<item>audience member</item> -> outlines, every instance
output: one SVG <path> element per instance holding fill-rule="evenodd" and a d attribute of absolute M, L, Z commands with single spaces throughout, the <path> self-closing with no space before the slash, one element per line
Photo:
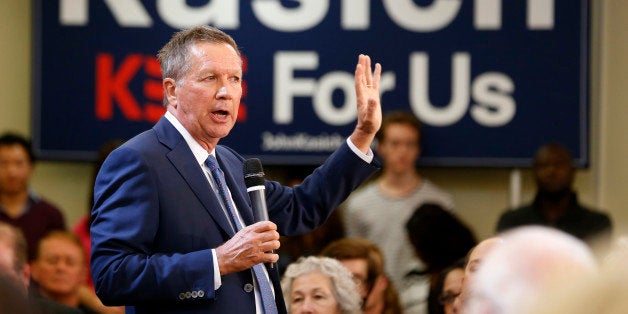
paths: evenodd
<path fill-rule="evenodd" d="M 470 229 L 453 214 L 437 204 L 425 203 L 418 207 L 407 222 L 405 228 L 414 251 L 426 267 L 424 272 L 409 275 L 404 278 L 403 283 L 401 297 L 405 309 L 414 313 L 427 313 L 429 291 L 432 290 L 441 271 L 452 265 L 457 261 L 464 258 L 469 251 L 476 245 L 475 237 Z"/>
<path fill-rule="evenodd" d="M 421 152 L 421 124 L 413 114 L 406 112 L 390 112 L 384 116 L 380 130 L 377 134 L 376 152 L 382 160 L 382 174 L 375 180 L 355 191 L 343 205 L 345 229 L 347 237 L 360 237 L 368 239 L 382 249 L 385 258 L 386 272 L 396 287 L 402 289 L 403 278 L 409 273 L 424 270 L 424 266 L 414 253 L 405 231 L 404 225 L 417 207 L 424 203 L 436 203 L 448 209 L 453 209 L 453 201 L 450 195 L 446 193 L 418 173 L 416 164 Z"/>
<path fill-rule="evenodd" d="M 27 261 L 27 242 L 20 229 L 4 222 L 0 222 L 0 277 L 2 277 L 0 285 L 0 313 L 19 313 L 48 314 L 78 314 L 82 313 L 80 310 L 58 303 L 50 299 L 39 296 L 37 293 L 30 293 L 29 289 L 30 283 L 30 266 Z"/>
<path fill-rule="evenodd" d="M 499 219 L 496 229 L 498 233 L 514 227 L 534 224 L 554 227 L 577 237 L 590 243 L 596 237 L 603 237 L 602 244 L 607 244 L 612 230 L 611 220 L 606 214 L 587 208 L 580 204 L 572 187 L 575 175 L 575 169 L 571 153 L 564 147 L 554 142 L 543 146 L 538 150 L 534 158 L 533 171 L 537 189 L 536 197 L 532 203 L 517 209 L 504 212 Z"/>
<path fill-rule="evenodd" d="M 35 158 L 30 141 L 20 135 L 10 133 L 6 133 L 0 136 L 0 221 L 4 221 L 21 229 L 27 241 L 29 250 L 28 254 L 29 260 L 33 259 L 38 241 L 46 234 L 52 230 L 65 230 L 65 224 L 64 217 L 59 209 L 29 190 L 29 182 L 33 173 Z"/>
<path fill-rule="evenodd" d="M 459 260 L 449 267 L 440 272 L 434 285 L 430 288 L 428 300 L 428 314 L 454 314 L 454 301 L 461 294 L 465 268 L 465 260 Z"/>
<path fill-rule="evenodd" d="M 337 259 L 352 273 L 354 280 L 357 284 L 363 303 L 362 307 L 364 314 L 397 314 L 402 313 L 401 306 L 396 289 L 386 276 L 384 272 L 384 263 L 383 256 L 380 249 L 374 244 L 366 239 L 358 238 L 344 238 L 331 243 L 322 250 L 321 255 Z"/>
<path fill-rule="evenodd" d="M 87 275 L 87 271 L 83 249 L 79 239 L 73 233 L 65 231 L 53 231 L 40 240 L 35 258 L 31 263 L 32 278 L 38 283 L 38 292 L 42 295 L 65 305 L 81 309 L 85 313 L 98 313 L 81 302 L 80 293 L 80 288 L 85 285 Z"/>
<path fill-rule="evenodd" d="M 459 295 L 454 299 L 453 308 L 454 313 L 463 313 L 462 309 L 464 308 L 467 300 L 470 288 L 469 288 L 474 280 L 477 271 L 482 261 L 489 252 L 503 242 L 501 238 L 497 237 L 491 237 L 482 241 L 472 249 L 469 252 L 466 259 L 466 264 L 464 268 L 464 275 L 462 285 L 462 289 Z"/>
<path fill-rule="evenodd" d="M 352 277 L 351 273 L 337 260 L 331 258 L 310 256 L 302 258 L 288 267 L 281 281 L 281 285 L 288 312 L 292 314 L 308 313 L 353 314 L 361 313 L 361 302 L 357 286 Z"/>
<path fill-rule="evenodd" d="M 464 309 L 464 314 L 515 314 L 521 312 L 524 306 L 536 302 L 545 289 L 550 289 L 558 286 L 565 287 L 575 280 L 596 274 L 597 270 L 596 260 L 588 246 L 580 240 L 559 230 L 540 226 L 524 226 L 499 236 L 504 242 L 490 251 L 480 265 L 470 287 L 469 297 Z"/>
<path fill-rule="evenodd" d="M 0 270 L 0 312 L 4 314 L 34 314 L 34 311 L 28 301 L 27 295 L 24 290 L 24 288 L 16 279 L 14 274 L 3 271 L 5 270 Z"/>
<path fill-rule="evenodd" d="M 428 203 L 418 207 L 407 222 L 405 227 L 409 238 L 415 252 L 425 265 L 428 272 L 432 275 L 436 275 L 444 269 L 450 266 L 457 261 L 465 257 L 468 253 L 477 243 L 474 235 L 470 228 L 452 213 L 446 210 L 439 205 Z"/>

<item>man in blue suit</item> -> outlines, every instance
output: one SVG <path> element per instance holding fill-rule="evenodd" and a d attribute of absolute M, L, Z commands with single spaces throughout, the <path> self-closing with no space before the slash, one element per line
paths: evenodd
<path fill-rule="evenodd" d="M 235 123 L 241 95 L 242 63 L 237 45 L 230 36 L 213 27 L 199 26 L 176 34 L 159 52 L 163 78 L 164 100 L 167 112 L 153 128 L 138 135 L 111 153 L 103 165 L 95 183 L 95 204 L 93 210 L 91 266 L 97 294 L 106 305 L 127 305 L 127 313 L 286 313 L 276 268 L 266 266 L 278 260 L 279 234 L 290 235 L 306 233 L 319 226 L 353 189 L 379 168 L 369 147 L 381 123 L 379 88 L 381 66 L 377 63 L 372 73 L 370 57 L 360 54 L 355 73 L 358 119 L 356 128 L 344 144 L 335 152 L 298 187 L 290 188 L 268 181 L 264 184 L 270 221 L 254 222 L 251 204 L 242 175 L 243 158 L 230 148 L 218 144 L 219 140 L 228 135 Z M 216 174 L 219 167 L 225 175 Z"/>

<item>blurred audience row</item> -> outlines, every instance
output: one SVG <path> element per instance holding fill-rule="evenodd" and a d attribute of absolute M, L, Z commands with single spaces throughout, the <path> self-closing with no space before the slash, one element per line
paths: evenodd
<path fill-rule="evenodd" d="M 34 170 L 35 158 L 30 141 L 21 135 L 13 133 L 6 133 L 0 136 L 0 255 L 2 259 L 1 272 L 6 279 L 17 278 L 20 288 L 15 291 L 28 292 L 31 307 L 29 311 L 16 310 L 15 313 L 124 313 L 123 307 L 105 307 L 96 296 L 92 283 L 89 267 L 89 221 L 91 205 L 87 208 L 87 213 L 76 225 L 73 232 L 68 231 L 62 211 L 32 191 L 29 184 Z M 97 161 L 93 178 L 95 177 L 100 165 L 108 153 L 121 143 L 116 141 L 104 145 Z M 9 299 L 17 302 L 18 297 Z M 7 313 L 3 307 L 1 313 Z"/>
<path fill-rule="evenodd" d="M 533 172 L 538 191 L 532 203 L 520 208 L 505 210 L 496 224 L 496 236 L 477 243 L 473 230 L 457 217 L 452 196 L 419 174 L 416 164 L 421 152 L 421 125 L 414 115 L 404 112 L 391 112 L 385 116 L 377 140 L 376 153 L 382 162 L 382 172 L 356 191 L 317 231 L 301 236 L 281 238 L 279 270 L 283 276 L 282 287 L 290 313 L 448 313 L 530 313 L 550 304 L 541 297 L 551 295 L 560 300 L 557 287 L 568 278 L 613 278 L 599 275 L 600 267 L 591 250 L 591 246 L 608 248 L 611 239 L 612 223 L 608 215 L 581 205 L 572 187 L 575 173 L 572 156 L 566 148 L 554 143 L 542 146 L 534 157 Z M 124 313 L 123 307 L 106 307 L 95 296 L 89 270 L 89 211 L 69 233 L 60 210 L 30 190 L 29 183 L 35 160 L 29 141 L 20 135 L 7 133 L 0 137 L 0 263 L 2 288 L 18 286 L 0 294 L 0 298 L 14 301 L 16 310 L 25 305 L 28 311 L 15 310 L 15 313 Z M 94 179 L 105 157 L 122 142 L 113 141 L 102 146 L 93 175 Z M 21 293 L 28 296 L 28 301 L 21 305 L 17 296 Z"/>

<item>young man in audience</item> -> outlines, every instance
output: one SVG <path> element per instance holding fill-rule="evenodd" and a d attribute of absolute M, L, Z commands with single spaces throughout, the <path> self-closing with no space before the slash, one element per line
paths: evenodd
<path fill-rule="evenodd" d="M 454 209 L 452 197 L 418 173 L 416 164 L 421 152 L 421 124 L 413 114 L 408 112 L 390 112 L 384 116 L 380 130 L 377 135 L 377 155 L 383 161 L 381 175 L 375 180 L 354 192 L 343 205 L 343 217 L 347 237 L 360 237 L 368 239 L 382 249 L 385 258 L 386 272 L 396 287 L 402 291 L 406 286 L 417 284 L 405 278 L 409 274 L 425 271 L 424 266 L 416 256 L 406 234 L 404 226 L 416 208 L 425 203 L 434 203 L 448 209 Z M 426 302 L 424 297 L 423 299 L 416 302 Z M 405 303 L 413 303 L 412 299 Z"/>
<path fill-rule="evenodd" d="M 29 190 L 29 182 L 33 173 L 35 158 L 29 140 L 19 135 L 11 133 L 6 133 L 0 136 L 0 220 L 8 223 L 21 229 L 28 243 L 28 259 L 33 260 L 37 243 L 45 234 L 52 230 L 65 230 L 64 218 L 60 210 Z"/>
<path fill-rule="evenodd" d="M 85 313 L 98 313 L 95 309 L 91 308 L 84 300 L 81 295 L 81 289 L 85 288 L 86 279 L 88 274 L 86 265 L 84 252 L 79 239 L 73 233 L 65 231 L 53 231 L 41 239 L 37 249 L 35 258 L 31 263 L 31 274 L 33 279 L 37 282 L 38 292 L 43 296 L 51 299 L 68 306 L 80 309 Z"/>
<path fill-rule="evenodd" d="M 11 291 L 13 300 L 6 299 L 2 305 L 19 307 L 20 311 L 12 308 L 16 313 L 53 314 L 78 314 L 82 313 L 80 310 L 61 304 L 33 293 L 29 293 L 30 281 L 30 267 L 27 261 L 27 243 L 21 231 L 17 228 L 4 222 L 0 222 L 0 274 L 4 280 L 4 284 L 19 291 Z M 5 313 L 1 310 L 9 310 L 9 308 L 0 307 L 0 312 Z M 9 296 L 4 294 L 1 297 L 7 298 Z"/>
<path fill-rule="evenodd" d="M 359 292 L 363 302 L 362 306 L 364 314 L 402 314 L 401 305 L 399 301 L 397 292 L 392 283 L 390 283 L 384 272 L 384 264 L 382 252 L 376 245 L 365 239 L 359 238 L 344 238 L 331 243 L 322 250 L 321 255 L 339 260 L 352 274 L 354 279 L 358 285 Z"/>
<path fill-rule="evenodd" d="M 533 166 L 533 171 L 537 189 L 536 197 L 532 203 L 517 209 L 504 212 L 499 219 L 496 230 L 500 232 L 516 227 L 526 225 L 543 225 L 556 228 L 588 242 L 598 239 L 602 245 L 607 246 L 612 230 L 612 224 L 610 218 L 604 213 L 587 208 L 579 203 L 576 192 L 572 188 L 575 175 L 575 169 L 571 153 L 564 146 L 554 143 L 542 146 L 536 153 Z"/>

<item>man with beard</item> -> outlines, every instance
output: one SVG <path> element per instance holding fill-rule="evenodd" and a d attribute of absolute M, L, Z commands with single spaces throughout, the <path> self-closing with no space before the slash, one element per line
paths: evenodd
<path fill-rule="evenodd" d="M 586 241 L 590 242 L 594 237 L 609 236 L 612 230 L 612 224 L 610 218 L 604 213 L 587 208 L 579 203 L 575 192 L 572 187 L 575 173 L 572 155 L 565 147 L 555 143 L 551 143 L 543 146 L 539 149 L 534 159 L 533 170 L 535 181 L 537 185 L 537 193 L 534 201 L 530 204 L 515 210 L 509 210 L 502 214 L 498 222 L 496 230 L 500 232 L 519 226 L 532 224 L 549 226 L 559 229 Z"/>

